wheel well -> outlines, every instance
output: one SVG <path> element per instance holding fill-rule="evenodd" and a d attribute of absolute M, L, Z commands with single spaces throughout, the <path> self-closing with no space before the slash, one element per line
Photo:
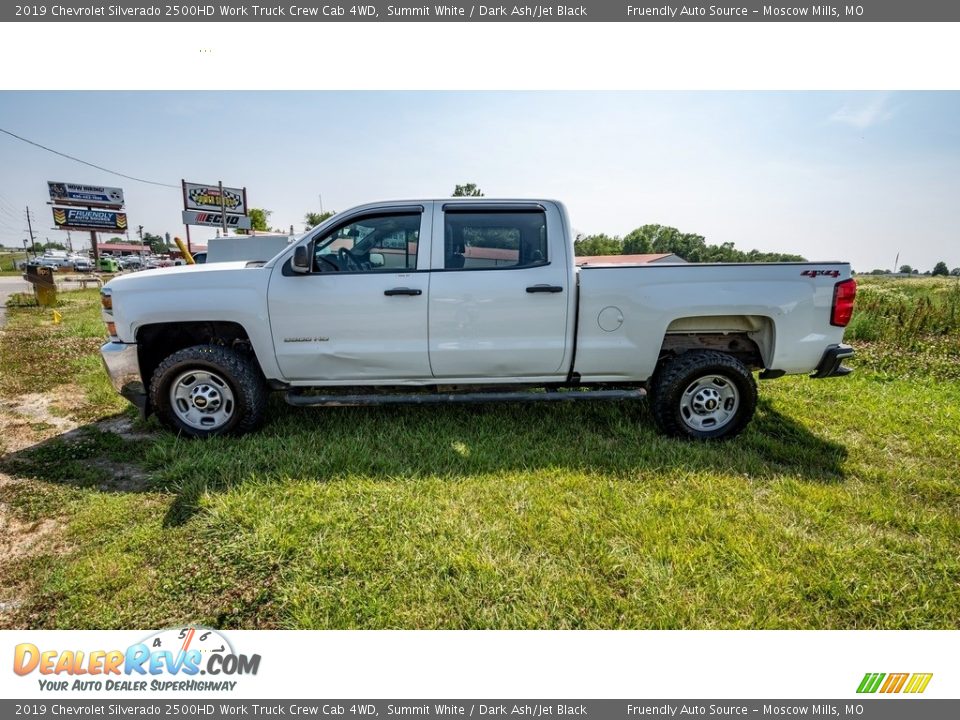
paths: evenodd
<path fill-rule="evenodd" d="M 658 365 L 665 359 L 677 356 L 691 350 L 712 350 L 724 353 L 735 357 L 751 369 L 761 369 L 765 367 L 761 351 L 757 343 L 744 332 L 717 333 L 695 333 L 683 334 L 673 333 L 665 335 L 658 359 Z"/>
<path fill-rule="evenodd" d="M 690 350 L 708 349 L 727 353 L 737 358 L 751 369 L 763 369 L 769 366 L 774 354 L 775 328 L 772 318 L 756 315 L 720 315 L 687 317 L 674 319 L 667 328 L 658 360 L 677 355 Z"/>
<path fill-rule="evenodd" d="M 193 321 L 185 322 L 151 324 L 139 328 L 136 335 L 138 348 L 138 359 L 143 382 L 148 386 L 153 373 L 162 361 L 173 353 L 191 346 L 209 344 L 232 348 L 249 354 L 256 358 L 247 333 L 241 325 L 233 322 L 213 321 Z"/>

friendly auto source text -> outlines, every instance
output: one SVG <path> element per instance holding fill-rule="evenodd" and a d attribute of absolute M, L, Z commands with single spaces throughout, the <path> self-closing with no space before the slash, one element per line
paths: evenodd
<path fill-rule="evenodd" d="M 782 17 L 841 17 L 840 7 L 829 5 L 791 6 L 764 5 L 758 10 L 745 7 L 706 5 L 665 5 L 656 7 L 644 6 L 627 6 L 627 18 L 650 18 L 703 17 Z M 863 10 L 861 6 L 844 6 L 844 15 L 862 16 Z"/>

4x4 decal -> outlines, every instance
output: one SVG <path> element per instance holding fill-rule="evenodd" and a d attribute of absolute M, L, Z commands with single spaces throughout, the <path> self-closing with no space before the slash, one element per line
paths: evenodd
<path fill-rule="evenodd" d="M 840 271 L 835 269 L 827 270 L 812 270 L 808 269 L 801 272 L 801 276 L 804 276 L 813 278 L 819 276 L 828 276 L 834 278 L 839 277 Z"/>

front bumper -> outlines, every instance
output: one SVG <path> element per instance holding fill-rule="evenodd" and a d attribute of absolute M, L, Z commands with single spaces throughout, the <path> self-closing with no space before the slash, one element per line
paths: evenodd
<path fill-rule="evenodd" d="M 810 377 L 816 379 L 838 376 L 843 376 L 852 373 L 853 369 L 842 365 L 843 361 L 854 356 L 854 349 L 850 346 L 845 344 L 829 345 L 823 355 L 815 371 Z"/>
<path fill-rule="evenodd" d="M 137 345 L 117 342 L 106 342 L 100 349 L 101 354 L 104 364 L 113 386 L 121 395 L 138 408 L 142 417 L 147 413 L 147 393 L 140 372 Z"/>

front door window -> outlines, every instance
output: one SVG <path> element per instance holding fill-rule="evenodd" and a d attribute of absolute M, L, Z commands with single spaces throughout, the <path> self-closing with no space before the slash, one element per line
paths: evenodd
<path fill-rule="evenodd" d="M 340 227 L 315 242 L 313 272 L 317 273 L 340 272 L 364 273 L 379 272 L 402 272 L 416 269 L 421 217 L 419 213 L 372 216 L 353 221 Z"/>

